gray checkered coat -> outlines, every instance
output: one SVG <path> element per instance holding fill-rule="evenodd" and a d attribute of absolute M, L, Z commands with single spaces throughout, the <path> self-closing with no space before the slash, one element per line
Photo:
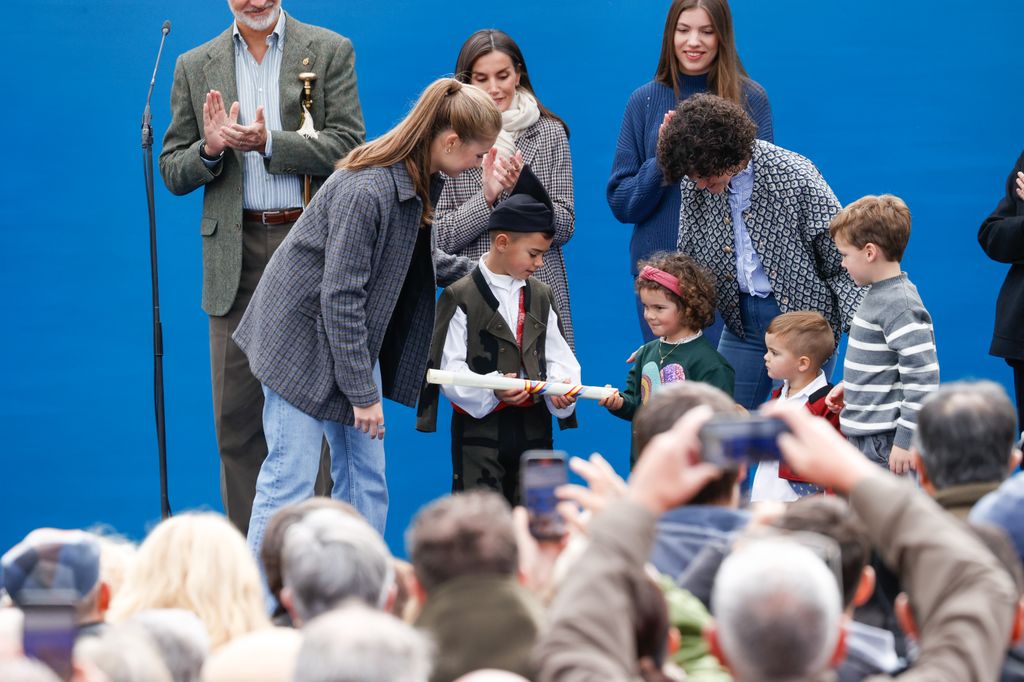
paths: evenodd
<path fill-rule="evenodd" d="M 544 266 L 534 275 L 552 288 L 557 312 L 564 326 L 566 339 L 574 349 L 574 344 L 566 266 L 562 248 L 573 236 L 575 216 L 572 165 L 567 137 L 562 125 L 553 119 L 542 116 L 537 122 L 522 132 L 516 143 L 524 158 L 550 195 L 554 206 L 555 234 L 551 250 L 544 256 Z M 475 167 L 447 181 L 436 208 L 435 227 L 438 246 L 447 253 L 458 254 L 476 260 L 490 249 L 487 223 L 491 210 L 484 199 L 481 187 L 482 170 Z"/>
<path fill-rule="evenodd" d="M 812 162 L 798 154 L 757 139 L 753 152 L 754 180 L 750 207 L 744 217 L 746 225 L 782 312 L 805 310 L 819 311 L 830 323 L 837 338 L 849 325 L 863 292 L 853 282 L 841 266 L 841 257 L 829 233 L 829 224 L 842 205 Z M 691 256 L 715 275 L 719 294 L 719 309 L 730 331 L 743 338 L 736 270 L 733 231 L 727 193 L 714 194 L 698 188 L 685 177 L 681 182 L 681 201 L 679 250 Z"/>
<path fill-rule="evenodd" d="M 315 418 L 351 424 L 353 420 L 352 406 L 369 406 L 380 399 L 372 374 L 409 268 L 421 222 L 422 205 L 403 163 L 385 168 L 371 168 L 355 172 L 340 170 L 331 175 L 273 256 L 233 337 L 248 357 L 253 375 L 291 404 Z M 412 407 L 416 403 L 425 375 L 434 318 L 435 289 L 421 292 L 413 314 L 392 329 L 401 336 L 394 366 L 381 367 L 385 397 Z M 469 272 L 474 264 L 467 259 L 443 254 L 432 242 L 434 277 L 445 286 Z M 441 190 L 436 182 L 433 196 Z"/>

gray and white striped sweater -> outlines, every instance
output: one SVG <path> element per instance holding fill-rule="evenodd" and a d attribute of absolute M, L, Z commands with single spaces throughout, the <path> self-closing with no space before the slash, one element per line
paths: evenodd
<path fill-rule="evenodd" d="M 845 406 L 840 415 L 841 431 L 848 436 L 862 436 L 895 431 L 894 446 L 905 448 L 910 446 L 922 400 L 939 385 L 939 369 L 931 316 L 925 308 L 917 290 L 904 273 L 896 277 L 872 283 L 854 315 L 849 334 L 849 342 L 844 365 Z"/>

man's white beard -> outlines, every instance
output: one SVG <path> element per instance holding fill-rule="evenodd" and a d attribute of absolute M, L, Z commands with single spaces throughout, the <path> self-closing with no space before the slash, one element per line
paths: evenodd
<path fill-rule="evenodd" d="M 281 9 L 279 1 L 276 5 L 275 10 L 264 19 L 257 20 L 252 18 L 243 12 L 233 12 L 236 21 L 255 31 L 263 31 L 275 25 L 279 18 Z"/>

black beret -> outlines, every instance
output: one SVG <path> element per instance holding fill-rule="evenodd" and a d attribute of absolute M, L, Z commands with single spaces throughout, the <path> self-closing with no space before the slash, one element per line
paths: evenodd
<path fill-rule="evenodd" d="M 504 232 L 527 233 L 537 232 L 554 235 L 554 217 L 551 200 L 543 185 L 530 169 L 529 165 L 525 165 L 509 197 L 497 205 L 490 215 L 488 222 L 488 231 L 500 230 Z"/>

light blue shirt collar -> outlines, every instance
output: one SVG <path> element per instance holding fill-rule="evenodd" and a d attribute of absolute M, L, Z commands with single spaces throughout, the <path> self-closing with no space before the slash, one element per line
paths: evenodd
<path fill-rule="evenodd" d="M 272 31 L 266 38 L 268 46 L 283 51 L 283 43 L 285 36 L 285 11 L 281 9 L 278 19 Z M 237 20 L 232 22 L 232 32 L 236 45 L 246 46 L 245 40 L 238 29 Z"/>
<path fill-rule="evenodd" d="M 729 181 L 727 199 L 732 222 L 736 260 L 737 284 L 741 292 L 761 297 L 765 297 L 772 293 L 772 288 L 752 241 L 746 222 L 748 218 L 747 212 L 751 208 L 752 194 L 754 182 L 754 163 L 752 158 L 743 169 Z"/>
<path fill-rule="evenodd" d="M 748 195 L 752 190 L 754 178 L 753 175 L 753 159 L 750 159 L 745 168 L 734 176 L 730 181 L 728 185 L 728 190 L 730 194 Z"/>

